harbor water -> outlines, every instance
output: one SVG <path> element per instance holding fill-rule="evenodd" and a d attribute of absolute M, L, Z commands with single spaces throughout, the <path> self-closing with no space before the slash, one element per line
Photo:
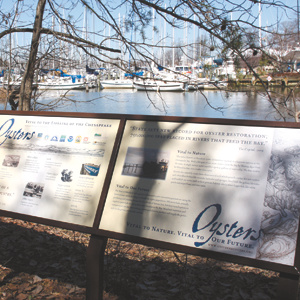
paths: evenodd
<path fill-rule="evenodd" d="M 68 112 L 100 113 L 150 115 L 161 115 L 172 116 L 195 117 L 237 119 L 279 121 L 283 121 L 270 103 L 265 93 L 257 91 L 251 91 L 229 92 L 222 90 L 212 90 L 181 92 L 165 92 L 161 93 L 137 91 L 132 89 L 105 89 L 101 90 L 93 89 L 88 92 L 80 90 L 72 90 L 66 93 L 59 91 L 53 91 L 45 92 L 39 97 L 39 101 L 44 104 L 62 97 L 59 106 L 55 107 L 55 111 Z M 294 121 L 293 116 L 288 116 L 283 109 L 287 121 Z"/>

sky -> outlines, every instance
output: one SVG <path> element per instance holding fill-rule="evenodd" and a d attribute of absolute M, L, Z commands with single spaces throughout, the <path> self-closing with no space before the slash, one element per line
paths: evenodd
<path fill-rule="evenodd" d="M 74 20 L 78 20 L 77 26 L 84 28 L 87 24 L 88 31 L 100 30 L 100 33 L 107 36 L 112 33 L 110 28 L 104 26 L 102 22 L 92 17 L 90 13 L 87 13 L 87 22 L 85 22 L 85 11 L 82 6 L 73 7 L 72 15 L 74 16 Z M 295 19 L 297 14 L 286 14 L 275 8 L 271 8 L 266 5 L 261 5 L 261 23 L 262 27 L 268 27 L 276 23 L 277 19 L 284 21 L 290 18 Z M 153 33 L 152 26 L 149 26 L 147 33 L 148 42 L 152 42 L 156 43 L 165 36 L 168 35 L 169 37 L 165 43 L 171 45 L 173 42 L 173 31 L 169 25 L 165 25 L 163 20 L 156 15 L 155 22 L 154 20 L 155 25 L 161 32 Z M 205 32 L 191 25 L 186 29 L 176 30 L 175 35 L 176 41 L 181 40 L 181 42 L 193 42 L 195 38 L 199 37 L 199 35 L 205 35 Z M 27 22 L 33 21 L 34 17 L 33 15 L 36 7 L 37 0 L 24 0 L 19 2 L 21 5 L 34 7 L 18 17 L 19 19 L 26 23 Z M 22 34 L 18 34 L 14 36 L 13 42 L 19 45 L 28 44 L 30 41 L 30 35 Z M 0 11 L 5 12 L 13 10 L 14 5 L 17 1 L 0 0 Z M 123 18 L 127 12 L 124 8 L 114 12 L 117 23 L 119 23 L 119 18 Z M 294 6 L 296 11 L 297 0 L 282 0 L 283 5 Z M 104 46 L 120 48 L 119 44 L 108 41 Z M 252 13 L 254 16 L 258 16 L 259 10 L 259 6 L 258 4 L 254 6 Z M 91 40 L 96 42 L 100 42 L 100 38 L 93 36 Z M 70 1 L 63 0 L 55 2 L 59 3 L 64 2 L 67 6 Z M 110 5 L 117 5 L 117 1 L 109 1 Z M 259 20 L 255 20 L 255 25 L 259 26 Z M 234 19 L 238 17 L 234 13 L 231 17 Z M 234 0 L 237 2 L 243 3 L 243 0 Z M 127 33 L 127 38 L 131 38 L 130 33 Z M 165 0 L 169 2 L 174 0 Z M 133 36 L 131 37 L 134 39 L 137 37 Z M 248 0 L 244 0 L 247 4 Z M 57 23 L 56 27 L 60 26 Z M 25 24 L 20 22 L 19 22 L 19 24 Z"/>
<path fill-rule="evenodd" d="M 262 19 L 261 17 L 262 26 L 269 26 L 277 21 L 277 19 L 286 20 L 290 17 L 295 18 L 296 14 L 293 15 L 290 13 L 287 15 L 275 8 L 270 7 L 266 5 L 262 4 L 261 6 L 262 12 Z M 3 12 L 11 11 L 15 5 L 18 1 L 14 1 L 0 0 L 0 10 Z M 84 18 L 84 10 L 82 6 L 78 5 L 73 8 L 72 15 L 79 17 Z M 27 1 L 21 0 L 23 1 L 19 1 L 20 5 L 32 6 L 33 10 L 35 10 L 37 0 L 25 0 Z M 293 6 L 296 10 L 297 2 L 299 0 L 281 0 L 281 4 L 282 3 L 287 6 Z M 24 18 L 28 20 L 33 20 L 32 11 L 28 11 L 19 18 Z M 128 12 L 123 8 L 118 10 L 118 8 L 114 14 L 117 19 L 119 13 L 124 16 Z M 253 15 L 258 15 L 259 9 L 258 3 L 252 12 Z M 90 29 L 92 30 L 92 18 L 88 13 L 88 21 Z M 154 24 L 160 28 L 160 20 L 156 19 Z M 240 3 L 247 2 L 248 0 L 236 0 L 232 2 Z M 111 1 L 112 5 L 116 6 L 116 5 L 119 0 L 115 1 Z M 61 0 L 63 1 L 55 1 L 58 3 L 64 2 L 67 3 L 71 1 Z M 234 13 L 233 18 L 237 17 Z M 257 20 L 257 25 L 259 25 L 258 22 Z M 264 3 L 267 1 L 263 1 Z M 272 1 L 274 0 L 267 0 Z"/>

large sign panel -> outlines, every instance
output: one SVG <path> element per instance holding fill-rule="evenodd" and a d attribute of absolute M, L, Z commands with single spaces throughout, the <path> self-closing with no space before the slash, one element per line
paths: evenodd
<path fill-rule="evenodd" d="M 225 253 L 290 265 L 294 263 L 298 226 L 300 203 L 300 138 L 298 129 L 203 124 L 144 121 L 127 121 L 99 228 L 105 230 Z"/>
<path fill-rule="evenodd" d="M 92 226 L 97 208 L 120 120 L 108 120 L 81 118 L 22 116 L 15 116 L 0 115 L 0 209 L 65 222 L 86 226 Z"/>

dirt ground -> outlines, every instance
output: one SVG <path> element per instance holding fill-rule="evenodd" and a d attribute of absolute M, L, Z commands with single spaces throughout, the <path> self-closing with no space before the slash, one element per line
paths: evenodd
<path fill-rule="evenodd" d="M 128 299 L 132 300 L 139 299 L 216 300 L 254 299 L 259 300 L 275 299 L 276 295 L 278 279 L 278 274 L 274 272 L 203 258 L 115 240 L 109 240 L 106 248 L 105 259 L 104 286 L 105 286 L 104 299 Z M 85 299 L 86 285 L 86 250 L 90 236 L 80 233 L 13 219 L 0 217 L 0 300 L 51 299 Z"/>

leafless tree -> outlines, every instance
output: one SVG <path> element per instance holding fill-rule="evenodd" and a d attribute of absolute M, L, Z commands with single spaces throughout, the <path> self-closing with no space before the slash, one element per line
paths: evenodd
<path fill-rule="evenodd" d="M 263 53 L 271 59 L 277 58 L 269 54 L 268 49 L 274 45 L 275 39 L 269 40 L 268 36 L 274 34 L 274 30 L 279 28 L 281 20 L 266 27 L 259 26 L 259 5 L 269 8 L 274 7 L 281 15 L 296 17 L 297 7 L 278 1 L 269 0 L 261 1 L 253 0 L 249 1 L 227 0 L 213 1 L 207 0 L 171 1 L 165 5 L 164 1 L 132 0 L 118 1 L 82 0 L 62 1 L 56 0 L 38 0 L 33 22 L 21 26 L 12 22 L 14 14 L 2 10 L 2 19 L 9 20 L 1 26 L 0 39 L 14 32 L 32 32 L 32 40 L 24 74 L 20 94 L 19 109 L 27 110 L 31 109 L 32 85 L 35 70 L 41 61 L 40 48 L 41 38 L 52 37 L 67 44 L 75 46 L 90 60 L 98 64 L 110 62 L 111 65 L 126 71 L 130 71 L 129 66 L 124 60 L 124 53 L 131 53 L 131 66 L 137 65 L 144 61 L 149 67 L 162 62 L 156 58 L 158 51 L 163 48 L 170 50 L 174 47 L 192 59 L 189 49 L 195 49 L 198 42 L 182 39 L 182 43 L 166 47 L 164 40 L 171 35 L 165 32 L 158 41 L 153 39 L 150 32 L 161 32 L 162 28 L 154 18 L 156 16 L 169 26 L 176 29 L 195 28 L 201 31 L 208 40 L 204 45 L 209 45 L 209 52 L 218 51 L 225 57 L 232 56 L 245 64 L 250 72 L 259 80 L 260 76 L 249 62 L 249 52 L 254 56 Z M 83 14 L 78 17 L 71 17 L 74 7 L 81 5 L 83 13 L 86 8 L 90 15 L 100 21 L 103 27 L 92 31 L 98 42 L 93 41 L 92 35 L 84 34 L 84 29 L 82 25 Z M 16 1 L 19 10 L 18 14 L 29 10 L 24 1 Z M 52 25 L 53 18 L 58 22 L 63 30 L 55 30 Z M 127 14 L 122 18 L 117 18 L 117 12 L 122 9 Z M 277 39 L 287 33 L 276 30 Z M 51 54 L 55 56 L 54 49 Z M 5 1 L 0 1 L 1 6 Z"/>

